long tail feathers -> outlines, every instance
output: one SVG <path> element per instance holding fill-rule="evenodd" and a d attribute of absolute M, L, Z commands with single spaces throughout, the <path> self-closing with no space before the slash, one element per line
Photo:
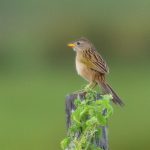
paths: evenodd
<path fill-rule="evenodd" d="M 112 94 L 113 98 L 112 101 L 116 104 L 118 104 L 122 106 L 125 104 L 123 102 L 115 92 L 108 83 L 102 82 L 100 82 L 100 84 L 105 93 L 110 94 Z"/>

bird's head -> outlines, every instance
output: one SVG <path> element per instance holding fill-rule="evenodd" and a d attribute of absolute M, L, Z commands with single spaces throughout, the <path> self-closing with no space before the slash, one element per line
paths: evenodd
<path fill-rule="evenodd" d="M 71 47 L 74 51 L 79 52 L 81 52 L 88 49 L 92 49 L 95 50 L 95 49 L 92 43 L 87 39 L 83 37 L 79 39 L 69 43 L 68 46 L 69 47 Z"/>

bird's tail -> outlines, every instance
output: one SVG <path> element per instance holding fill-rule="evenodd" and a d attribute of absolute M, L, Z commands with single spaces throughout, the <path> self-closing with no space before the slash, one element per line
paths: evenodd
<path fill-rule="evenodd" d="M 116 104 L 118 104 L 122 106 L 125 104 L 123 102 L 115 92 L 108 83 L 104 82 L 99 82 L 99 83 L 103 90 L 106 94 L 111 94 L 113 98 L 112 101 Z"/>

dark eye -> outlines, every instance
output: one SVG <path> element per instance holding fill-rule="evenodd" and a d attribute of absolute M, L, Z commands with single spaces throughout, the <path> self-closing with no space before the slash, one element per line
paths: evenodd
<path fill-rule="evenodd" d="M 77 45 L 80 45 L 80 42 L 77 42 Z"/>

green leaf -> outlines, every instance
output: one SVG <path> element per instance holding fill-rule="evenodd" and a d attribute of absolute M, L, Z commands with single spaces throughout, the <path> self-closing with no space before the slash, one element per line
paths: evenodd
<path fill-rule="evenodd" d="M 71 140 L 70 137 L 69 137 L 65 138 L 65 139 L 61 141 L 61 148 L 64 150 L 69 146 Z"/>
<path fill-rule="evenodd" d="M 74 102 L 74 104 L 77 108 L 81 103 L 81 100 L 80 99 L 76 99 Z"/>
<path fill-rule="evenodd" d="M 103 95 L 103 100 L 112 100 L 113 98 L 111 94 L 105 94 L 107 95 Z"/>
<path fill-rule="evenodd" d="M 95 116 L 90 119 L 86 121 L 86 125 L 89 126 L 93 126 L 91 125 L 98 124 L 99 123 L 97 118 Z"/>

